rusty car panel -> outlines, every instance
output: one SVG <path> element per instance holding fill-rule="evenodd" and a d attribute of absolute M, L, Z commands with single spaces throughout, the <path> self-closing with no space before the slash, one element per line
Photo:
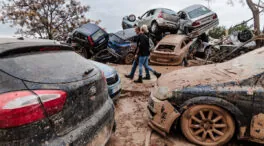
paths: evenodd
<path fill-rule="evenodd" d="M 191 42 L 187 36 L 183 35 L 167 35 L 167 36 L 163 38 L 155 48 L 153 52 L 151 53 L 150 58 L 150 63 L 160 65 L 180 65 L 183 61 L 183 60 L 187 55 Z"/>

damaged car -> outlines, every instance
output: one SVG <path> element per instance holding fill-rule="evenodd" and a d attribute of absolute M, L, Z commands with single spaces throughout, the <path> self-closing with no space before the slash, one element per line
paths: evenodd
<path fill-rule="evenodd" d="M 219 20 L 217 14 L 206 7 L 202 5 L 198 4 L 194 4 L 196 5 L 192 5 L 178 12 L 177 14 L 180 18 L 180 30 L 186 34 L 191 36 L 192 37 L 196 37 L 200 35 L 210 29 L 218 25 L 219 24 Z"/>
<path fill-rule="evenodd" d="M 117 33 L 109 34 L 109 36 L 110 36 L 108 44 L 108 48 L 103 50 L 98 53 L 93 57 L 96 61 L 105 62 L 112 62 L 119 63 L 132 64 L 135 54 L 135 50 L 137 46 L 137 44 L 136 40 L 137 35 L 134 28 L 130 28 L 132 29 L 127 29 L 116 32 Z"/>
<path fill-rule="evenodd" d="M 172 127 L 178 126 L 186 138 L 194 144 L 207 146 L 224 145 L 229 142 L 229 140 L 235 136 L 240 140 L 247 140 L 259 143 L 264 144 L 264 65 L 263 61 L 264 55 L 264 47 L 262 47 L 229 61 L 222 63 L 196 67 L 192 67 L 171 72 L 163 76 L 158 80 L 156 85 L 151 94 L 148 105 L 149 115 L 149 126 L 164 136 L 171 132 Z"/>
<path fill-rule="evenodd" d="M 108 91 L 110 98 L 114 101 L 115 101 L 120 97 L 121 93 L 121 80 L 119 76 L 117 71 L 114 68 L 104 64 L 103 64 L 95 61 L 89 60 L 102 71 L 103 71 L 104 75 L 105 75 L 108 87 Z"/>
<path fill-rule="evenodd" d="M 188 36 L 184 35 L 167 35 L 159 42 L 151 53 L 150 58 L 150 62 L 151 64 L 164 65 L 179 65 L 184 64 L 184 62 L 188 54 L 189 49 L 192 43 L 192 41 Z"/>
<path fill-rule="evenodd" d="M 11 146 L 23 145 L 36 146 L 48 145 L 52 146 L 73 145 L 83 146 L 86 145 L 97 146 L 105 145 L 108 141 L 115 126 L 113 101 L 109 97 L 105 76 L 93 63 L 73 51 L 70 46 L 58 44 L 52 41 L 8 38 L 10 39 L 0 38 L 0 129 L 0 145 Z"/>

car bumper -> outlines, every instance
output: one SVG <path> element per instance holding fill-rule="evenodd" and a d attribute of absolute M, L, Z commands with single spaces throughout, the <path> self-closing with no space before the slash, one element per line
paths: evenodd
<path fill-rule="evenodd" d="M 149 100 L 148 106 L 149 120 L 148 124 L 152 129 L 165 136 L 166 136 L 166 134 L 170 132 L 171 127 L 175 121 L 176 120 L 180 117 L 180 113 L 173 107 L 173 105 L 166 100 L 165 101 L 161 101 L 157 99 L 151 95 L 151 97 Z"/>
<path fill-rule="evenodd" d="M 218 19 L 216 20 L 211 22 L 200 27 L 195 28 L 191 28 L 192 30 L 192 32 L 188 35 L 193 38 L 198 36 L 202 34 L 212 28 L 217 26 L 218 24 L 219 26 L 219 20 Z"/>
<path fill-rule="evenodd" d="M 120 97 L 121 93 L 121 81 L 119 76 L 119 79 L 115 84 L 108 86 L 108 92 L 111 98 L 111 99 L 115 101 L 116 100 Z"/>
<path fill-rule="evenodd" d="M 183 57 L 175 55 L 170 54 L 166 54 L 152 53 L 150 57 L 150 62 L 151 64 L 160 65 L 172 65 L 170 66 L 176 65 L 180 65 L 182 63 L 183 59 Z"/>
<path fill-rule="evenodd" d="M 178 24 L 175 22 L 169 21 L 162 19 L 157 19 L 158 26 L 162 28 L 169 29 L 175 29 L 173 30 L 178 29 Z"/>

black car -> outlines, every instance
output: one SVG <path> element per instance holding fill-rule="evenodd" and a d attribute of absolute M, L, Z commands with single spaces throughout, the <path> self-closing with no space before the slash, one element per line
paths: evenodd
<path fill-rule="evenodd" d="M 20 40 L 14 39 L 0 39 L 0 145 L 16 146 L 21 145 L 35 146 L 40 145 L 60 146 L 63 145 L 85 145 L 89 144 L 97 146 L 106 144 L 112 132 L 114 125 L 114 106 L 112 101 L 109 97 L 106 82 L 104 75 L 93 63 L 74 52 L 71 47 L 62 45 L 49 41 Z"/>
<path fill-rule="evenodd" d="M 161 77 L 158 81 L 156 87 L 152 91 L 148 106 L 150 120 L 149 125 L 161 134 L 165 135 L 171 131 L 172 127 L 179 126 L 187 139 L 192 142 L 198 145 L 214 146 L 219 145 L 225 145 L 234 135 L 240 140 L 248 140 L 264 144 L 264 65 L 263 61 L 264 55 L 264 46 L 227 62 L 197 67 L 192 67 L 174 71 Z"/>
<path fill-rule="evenodd" d="M 71 44 L 75 51 L 80 54 L 86 58 L 90 58 L 93 55 L 101 50 L 106 48 L 108 43 L 109 38 L 108 33 L 97 25 L 96 24 L 88 23 L 89 24 L 85 24 L 78 28 L 73 31 L 69 36 L 67 43 Z"/>
<path fill-rule="evenodd" d="M 115 33 L 109 34 L 109 36 L 108 49 L 100 52 L 94 57 L 96 59 L 94 60 L 105 62 L 107 61 L 112 62 L 116 62 L 128 64 L 132 64 L 135 54 L 135 50 L 137 46 L 136 39 L 137 35 L 134 28 L 129 28 L 131 29 L 127 29 L 119 31 Z"/>

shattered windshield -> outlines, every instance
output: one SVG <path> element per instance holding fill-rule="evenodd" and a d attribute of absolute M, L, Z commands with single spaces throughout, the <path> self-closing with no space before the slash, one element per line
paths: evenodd
<path fill-rule="evenodd" d="M 157 49 L 159 51 L 169 52 L 173 52 L 176 46 L 174 45 L 166 45 L 162 44 L 158 46 Z"/>
<path fill-rule="evenodd" d="M 205 7 L 200 7 L 198 8 L 193 10 L 189 12 L 188 13 L 188 14 L 191 19 L 196 18 L 203 15 L 208 13 L 212 11 Z"/>

